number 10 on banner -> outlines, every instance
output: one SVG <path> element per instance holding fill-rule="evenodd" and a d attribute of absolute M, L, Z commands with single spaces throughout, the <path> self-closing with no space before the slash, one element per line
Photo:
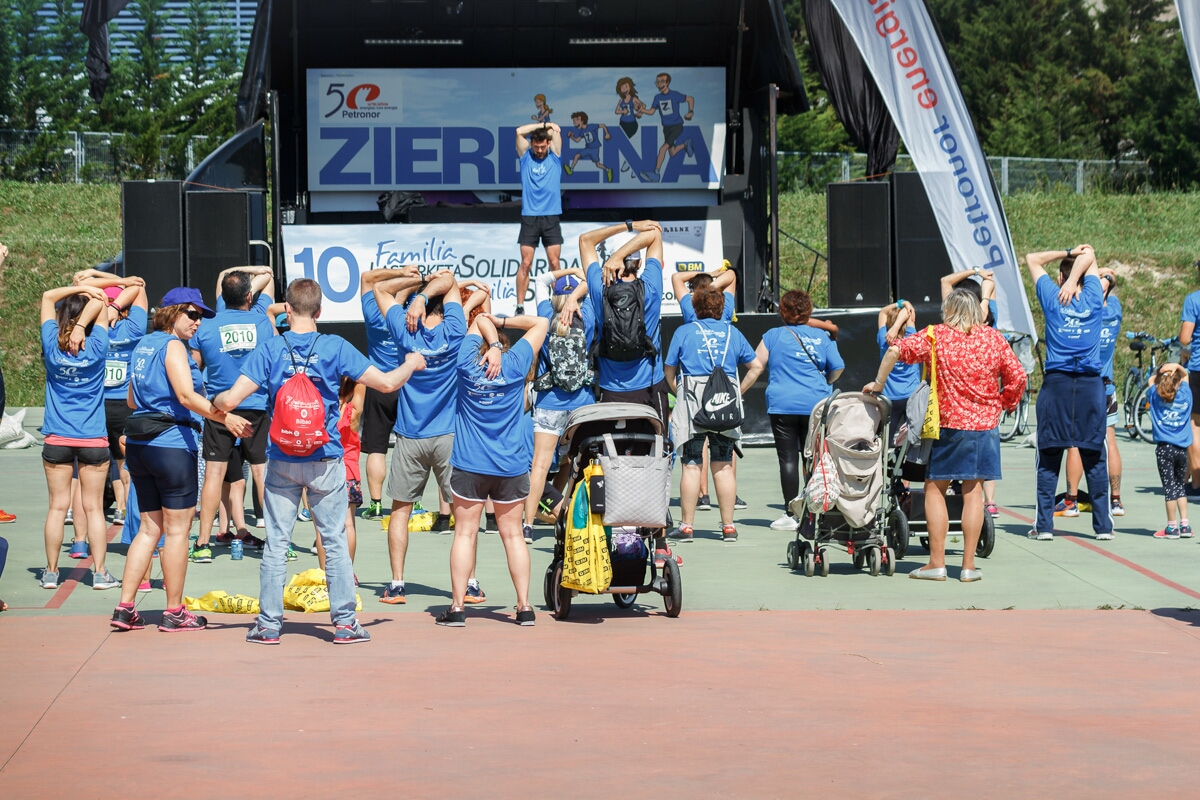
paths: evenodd
<path fill-rule="evenodd" d="M 333 246 L 323 249 L 314 264 L 314 253 L 312 247 L 306 247 L 293 257 L 294 262 L 303 269 L 304 277 L 316 280 L 320 286 L 324 297 L 333 302 L 346 302 L 352 300 L 357 296 L 359 287 L 360 268 L 354 255 L 349 249 L 339 246 Z M 330 265 L 337 260 L 344 262 L 348 278 L 346 285 L 342 288 L 335 288 L 330 282 Z M 335 274 L 340 271 L 335 268 Z"/>

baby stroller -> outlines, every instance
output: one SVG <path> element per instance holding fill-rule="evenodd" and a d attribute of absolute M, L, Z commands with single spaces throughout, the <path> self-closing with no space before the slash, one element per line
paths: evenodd
<path fill-rule="evenodd" d="M 907 549 L 907 528 L 888 490 L 892 483 L 885 440 L 890 417 L 890 402 L 885 397 L 857 392 L 835 392 L 816 406 L 810 416 L 809 431 L 803 454 L 807 474 L 820 473 L 833 463 L 829 483 L 835 487 L 837 496 L 829 510 L 810 510 L 807 490 L 789 504 L 790 513 L 800 521 L 795 539 L 787 545 L 787 564 L 793 571 L 803 565 L 806 576 L 829 574 L 826 544 L 833 543 L 846 547 L 857 570 L 867 564 L 871 575 L 894 574 L 898 551 Z"/>
<path fill-rule="evenodd" d="M 637 526 L 634 547 L 623 547 L 626 557 L 619 552 L 612 554 L 612 584 L 602 593 L 611 594 L 617 606 L 623 609 L 632 607 L 640 593 L 663 594 L 667 617 L 677 617 L 681 612 L 682 590 L 679 566 L 675 559 L 667 557 L 662 568 L 655 567 L 653 536 L 662 536 L 671 525 L 669 512 L 671 452 L 661 421 L 651 407 L 629 403 L 600 403 L 572 411 L 559 445 L 560 458 L 566 458 L 571 473 L 564 496 L 571 499 L 589 463 L 606 455 L 609 440 L 619 455 L 662 457 L 666 470 L 653 472 L 652 480 L 661 474 L 663 486 L 646 487 L 646 491 L 661 492 L 662 522 L 656 526 Z M 544 579 L 545 601 L 557 620 L 568 618 L 576 591 L 562 587 L 567 525 L 571 503 L 564 503 L 556 523 L 553 557 Z M 606 480 L 604 503 L 609 511 L 621 503 L 613 494 L 614 484 Z M 620 526 L 625 520 L 611 518 L 611 525 Z M 606 514 L 605 525 L 610 525 L 610 515 Z"/>

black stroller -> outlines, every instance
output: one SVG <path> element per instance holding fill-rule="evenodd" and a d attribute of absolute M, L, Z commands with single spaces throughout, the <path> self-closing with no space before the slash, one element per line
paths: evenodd
<path fill-rule="evenodd" d="M 605 437 L 610 436 L 620 455 L 653 456 L 657 452 L 669 462 L 671 455 L 662 422 L 652 408 L 643 405 L 628 403 L 602 403 L 587 406 L 573 411 L 559 444 L 560 456 L 566 458 L 570 468 L 570 479 L 564 492 L 565 498 L 571 498 L 578 483 L 583 480 L 584 468 L 605 453 Z M 667 557 L 662 568 L 655 567 L 653 536 L 662 536 L 672 524 L 668 513 L 658 527 L 637 527 L 637 535 L 641 536 L 643 556 L 631 558 L 612 558 L 613 582 L 603 593 L 611 594 L 618 608 L 627 609 L 633 606 L 639 593 L 657 593 L 663 595 L 667 617 L 678 617 L 682 604 L 682 590 L 679 566 L 673 558 Z M 555 541 L 552 561 L 544 578 L 545 601 L 557 620 L 568 618 L 576 591 L 562 587 L 567 521 L 571 510 L 569 501 L 564 503 L 555 525 Z M 664 491 L 669 495 L 669 482 Z"/>

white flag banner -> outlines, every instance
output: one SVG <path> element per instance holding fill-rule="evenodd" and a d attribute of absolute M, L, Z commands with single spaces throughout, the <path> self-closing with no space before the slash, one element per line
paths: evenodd
<path fill-rule="evenodd" d="M 1176 6 L 1187 53 L 1195 85 L 1200 94 L 1200 0 L 1176 0 Z"/>
<path fill-rule="evenodd" d="M 995 271 L 1000 328 L 1034 334 L 1034 325 L 1000 199 L 991 181 L 990 170 L 959 88 L 923 0 L 831 0 L 861 52 L 920 175 L 955 270 L 979 267 Z"/>

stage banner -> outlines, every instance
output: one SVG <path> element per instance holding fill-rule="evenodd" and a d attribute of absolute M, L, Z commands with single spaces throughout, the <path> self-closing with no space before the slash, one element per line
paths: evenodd
<path fill-rule="evenodd" d="M 1195 0 L 1176 0 L 1177 11 L 1194 82 L 1197 88 L 1198 93 L 1200 93 L 1200 4 Z"/>
<path fill-rule="evenodd" d="M 516 304 L 516 274 L 520 262 L 517 241 L 520 224 L 285 225 L 281 228 L 287 282 L 304 276 L 319 281 L 324 295 L 322 321 L 361 321 L 360 276 L 367 270 L 417 264 L 425 274 L 442 269 L 452 269 L 460 281 L 475 280 L 491 287 L 493 313 L 513 315 Z M 704 271 L 719 267 L 723 259 L 721 227 L 717 220 L 663 222 L 664 290 L 663 314 L 678 314 L 678 303 L 670 291 L 670 273 Z M 599 226 L 595 223 L 563 223 L 564 244 L 560 264 L 562 268 L 579 267 L 578 236 Z M 601 260 L 633 236 L 624 232 L 606 241 L 600 253 Z M 547 271 L 549 265 L 539 250 L 531 270 L 534 277 Z M 532 278 L 526 307 L 531 313 L 534 284 Z"/>
<path fill-rule="evenodd" d="M 563 129 L 563 189 L 719 189 L 725 149 L 725 70 L 721 68 L 540 68 L 536 69 L 376 69 L 307 71 L 307 141 L 310 192 L 382 190 L 519 190 L 521 186 L 515 138 L 516 128 L 537 121 L 553 121 Z"/>
<path fill-rule="evenodd" d="M 832 0 L 862 54 L 920 174 L 955 270 L 979 267 L 995 271 L 1000 328 L 1034 334 L 1034 324 L 1001 202 L 960 90 L 924 3 L 918 0 Z"/>

